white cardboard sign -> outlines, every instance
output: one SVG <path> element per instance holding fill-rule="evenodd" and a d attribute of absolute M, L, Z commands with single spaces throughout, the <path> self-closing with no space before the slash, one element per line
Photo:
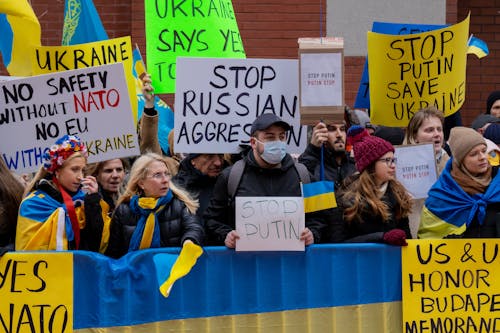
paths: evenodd
<path fill-rule="evenodd" d="M 236 251 L 304 251 L 305 247 L 304 241 L 299 240 L 300 234 L 305 227 L 305 216 L 302 197 L 235 197 L 235 212 L 236 230 L 240 238 L 236 243 Z"/>
<path fill-rule="evenodd" d="M 0 155 L 10 169 L 16 172 L 33 172 L 43 163 L 43 155 L 57 139 L 65 135 L 76 135 L 85 142 L 89 153 L 89 162 L 94 162 L 123 157 L 139 155 L 139 146 L 131 109 L 130 101 L 122 63 L 106 65 L 48 74 L 0 82 Z"/>
<path fill-rule="evenodd" d="M 274 113 L 290 124 L 292 128 L 288 135 L 288 153 L 303 153 L 307 143 L 307 127 L 300 125 L 300 114 L 298 96 L 298 60 L 278 59 L 231 59 L 178 57 L 176 68 L 176 87 L 174 121 L 175 152 L 188 153 L 239 153 L 239 144 L 248 144 L 252 122 L 262 113 Z"/>
<path fill-rule="evenodd" d="M 396 171 L 396 177 L 405 187 L 408 191 L 415 199 L 426 198 L 431 187 L 437 181 L 437 169 L 433 144 L 418 144 L 416 145 L 407 145 L 395 147 L 395 157 L 397 158 Z"/>

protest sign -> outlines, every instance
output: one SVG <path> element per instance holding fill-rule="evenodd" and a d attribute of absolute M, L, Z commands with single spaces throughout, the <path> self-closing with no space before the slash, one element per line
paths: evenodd
<path fill-rule="evenodd" d="M 426 198 L 429 190 L 436 181 L 437 179 L 437 168 L 433 144 L 418 144 L 414 145 L 395 146 L 395 157 L 397 158 L 396 169 L 396 177 L 404 186 L 414 199 Z"/>
<path fill-rule="evenodd" d="M 135 80 L 132 73 L 133 69 L 133 60 L 131 40 L 129 36 L 84 44 L 66 46 L 40 46 L 35 48 L 35 53 L 32 60 L 33 75 L 44 74 L 68 70 L 92 67 L 121 62 L 125 70 L 127 86 L 129 94 L 130 103 L 134 117 L 134 123 L 137 118 L 137 97 L 135 87 Z"/>
<path fill-rule="evenodd" d="M 500 259 L 497 241 L 485 239 L 454 239 L 452 240 L 408 240 L 408 246 L 402 247 L 402 280 L 403 332 L 407 333 L 428 332 L 494 332 L 499 328 L 500 294 Z"/>
<path fill-rule="evenodd" d="M 375 21 L 373 23 L 371 31 L 379 33 L 394 35 L 404 35 L 420 33 L 446 27 L 446 25 L 410 24 L 412 23 L 401 23 L 379 22 Z M 363 108 L 370 109 L 370 105 L 368 67 L 367 59 L 365 59 L 362 76 L 356 97 L 354 108 Z"/>
<path fill-rule="evenodd" d="M 235 58 L 246 58 L 231 0 L 219 1 L 200 0 L 195 2 L 189 1 L 145 0 L 145 20 L 147 67 L 152 75 L 153 85 L 157 93 L 171 93 L 175 92 L 176 66 L 176 58 L 181 56 Z"/>
<path fill-rule="evenodd" d="M 72 253 L 54 253 L 50 255 L 41 256 L 37 254 L 12 253 L 7 256 L 0 257 L 0 316 L 0 332 L 73 332 L 73 260 Z"/>
<path fill-rule="evenodd" d="M 447 27 L 418 34 L 404 35 L 390 35 L 368 32 L 368 49 L 369 73 L 370 81 L 377 83 L 369 86 L 370 96 L 371 123 L 404 128 L 415 112 L 422 108 L 433 105 L 444 112 L 445 116 L 449 116 L 459 110 L 465 100 L 466 59 L 469 22 L 469 16 L 463 22 Z"/>
<path fill-rule="evenodd" d="M 122 63 L 81 69 L 0 82 L 0 154 L 9 168 L 17 172 L 33 172 L 43 163 L 43 155 L 56 140 L 64 135 L 78 135 L 86 144 L 89 155 L 89 163 L 116 158 L 139 155 L 139 148 L 136 132 L 132 117 L 130 102 Z"/>
<path fill-rule="evenodd" d="M 321 119 L 328 123 L 335 123 L 344 121 L 344 105 L 343 42 L 342 38 L 337 37 L 335 38 L 298 38 L 299 48 L 300 94 L 300 100 L 301 124 L 316 125 Z"/>
<path fill-rule="evenodd" d="M 300 115 L 298 105 L 298 60 L 255 59 L 180 58 L 177 59 L 177 80 L 174 119 L 175 152 L 188 153 L 239 153 L 239 144 L 249 144 L 250 131 L 252 122 L 263 113 L 274 113 L 290 124 L 292 128 L 288 134 L 288 153 L 302 153 L 306 146 L 307 136 L 306 126 L 300 126 Z"/>
<path fill-rule="evenodd" d="M 305 227 L 305 217 L 302 197 L 235 197 L 235 218 L 236 230 L 241 238 L 236 241 L 236 251 L 304 251 L 304 241 L 299 241 L 300 233 Z"/>

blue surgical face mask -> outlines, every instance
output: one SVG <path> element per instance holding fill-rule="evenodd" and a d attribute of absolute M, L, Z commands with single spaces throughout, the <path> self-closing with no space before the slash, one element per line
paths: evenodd
<path fill-rule="evenodd" d="M 264 145 L 264 151 L 261 155 L 261 158 L 266 162 L 270 164 L 279 164 L 283 159 L 286 155 L 286 143 L 282 141 L 277 140 L 277 141 L 262 142 L 258 140 L 256 140 Z"/>

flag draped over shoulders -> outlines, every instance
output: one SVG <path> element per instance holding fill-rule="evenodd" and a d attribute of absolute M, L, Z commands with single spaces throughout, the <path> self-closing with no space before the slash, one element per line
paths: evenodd
<path fill-rule="evenodd" d="M 34 47 L 41 45 L 41 30 L 39 22 L 31 6 L 27 0 L 0 0 L 0 51 L 2 55 L 3 62 L 10 75 L 15 76 L 28 76 L 32 75 L 32 68 L 31 64 Z"/>
<path fill-rule="evenodd" d="M 480 225 L 484 222 L 487 206 L 492 203 L 500 202 L 500 177 L 498 174 L 492 179 L 490 184 L 484 193 L 471 195 L 467 194 L 457 183 L 451 175 L 452 159 L 450 159 L 437 182 L 430 189 L 422 212 L 420 225 L 418 233 L 418 237 L 423 239 L 434 238 L 441 238 L 451 235 L 461 235 L 476 217 Z"/>
<path fill-rule="evenodd" d="M 20 207 L 16 235 L 16 250 L 68 250 L 68 241 L 74 240 L 74 235 L 70 219 L 66 212 L 66 208 L 64 204 L 56 200 L 42 191 L 37 190 L 25 198 L 22 202 Z M 75 211 L 81 228 L 85 225 L 85 216 L 83 205 L 84 193 L 80 191 L 72 198 L 74 202 L 81 201 L 81 205 L 76 205 Z"/>

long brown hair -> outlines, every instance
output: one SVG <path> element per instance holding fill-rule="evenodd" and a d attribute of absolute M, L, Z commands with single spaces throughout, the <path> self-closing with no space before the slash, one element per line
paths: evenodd
<path fill-rule="evenodd" d="M 398 180 L 388 180 L 388 186 L 394 195 L 397 204 L 394 211 L 391 212 L 385 202 L 381 200 L 379 193 L 379 187 L 376 185 L 374 173 L 374 166 L 371 165 L 361 173 L 351 178 L 351 182 L 347 182 L 343 190 L 339 190 L 339 197 L 344 206 L 344 219 L 349 222 L 355 220 L 355 218 L 363 213 L 373 214 L 375 216 L 381 216 L 385 222 L 391 217 L 398 219 L 408 216 L 411 210 L 412 202 L 411 198 L 403 185 Z"/>

